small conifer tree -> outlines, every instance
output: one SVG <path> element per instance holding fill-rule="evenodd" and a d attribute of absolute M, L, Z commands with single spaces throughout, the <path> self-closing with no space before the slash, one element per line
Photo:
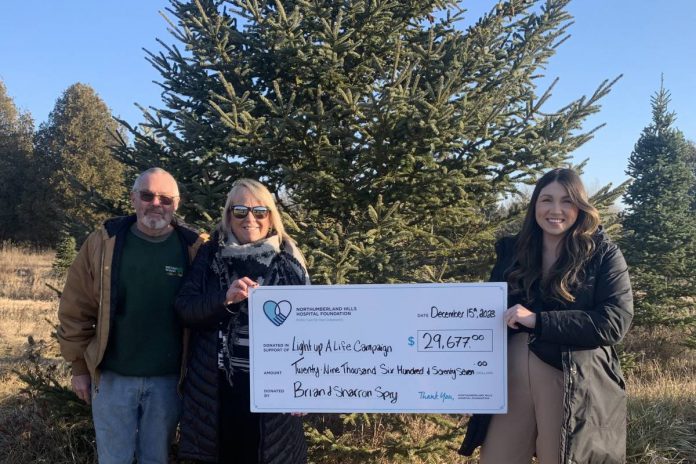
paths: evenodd
<path fill-rule="evenodd" d="M 64 276 L 70 266 L 76 257 L 76 242 L 75 238 L 71 236 L 67 230 L 63 229 L 57 244 L 55 257 L 52 266 L 53 273 L 60 277 Z"/>

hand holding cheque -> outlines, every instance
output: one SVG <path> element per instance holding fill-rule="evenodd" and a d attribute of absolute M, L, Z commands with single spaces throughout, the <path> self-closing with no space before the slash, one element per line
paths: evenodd
<path fill-rule="evenodd" d="M 248 298 L 250 289 L 258 287 L 258 283 L 247 277 L 243 277 L 232 282 L 227 291 L 226 296 L 225 304 L 228 305 L 237 303 L 247 298 Z"/>

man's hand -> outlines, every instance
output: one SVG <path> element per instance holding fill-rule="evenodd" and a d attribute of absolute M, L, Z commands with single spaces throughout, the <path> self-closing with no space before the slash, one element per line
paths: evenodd
<path fill-rule="evenodd" d="M 73 391 L 75 392 L 79 399 L 85 401 L 88 405 L 91 404 L 91 378 L 90 374 L 86 374 L 82 375 L 73 375 L 72 378 L 71 383 Z"/>

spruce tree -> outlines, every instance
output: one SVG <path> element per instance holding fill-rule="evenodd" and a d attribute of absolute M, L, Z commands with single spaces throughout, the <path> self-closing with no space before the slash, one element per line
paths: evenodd
<path fill-rule="evenodd" d="M 604 81 L 591 96 L 580 98 L 555 111 L 545 108 L 551 89 L 537 92 L 537 79 L 558 45 L 566 38 L 571 18 L 565 10 L 568 0 L 502 2 L 464 31 L 460 26 L 465 13 L 456 2 L 444 0 L 389 1 L 385 0 L 287 0 L 248 2 L 243 0 L 172 0 L 169 10 L 175 45 L 160 41 L 165 50 L 148 58 L 162 76 L 163 107 L 144 109 L 145 124 L 129 128 L 135 143 L 121 143 L 119 158 L 137 171 L 157 164 L 170 171 L 180 183 L 185 200 L 180 211 L 190 223 L 207 224 L 218 218 L 231 183 L 242 175 L 261 179 L 277 196 L 290 230 L 307 256 L 314 283 L 359 283 L 470 280 L 484 278 L 489 270 L 496 230 L 503 220 L 496 213 L 501 198 L 534 181 L 544 170 L 564 163 L 573 150 L 591 138 L 593 130 L 582 131 L 583 119 L 598 110 L 598 100 L 610 90 L 612 82 Z M 341 418 L 318 416 L 309 430 L 313 459 L 320 462 L 325 452 L 346 462 L 365 462 L 400 456 L 406 459 L 451 453 L 449 441 L 461 435 L 456 418 L 434 416 L 428 419 L 439 439 L 425 445 L 417 438 L 400 433 L 406 419 L 399 415 L 386 418 L 351 414 Z M 399 433 L 399 438 L 374 449 L 349 431 L 378 425 L 385 435 Z"/>
<path fill-rule="evenodd" d="M 541 112 L 549 93 L 537 94 L 535 78 L 565 36 L 570 17 L 564 10 L 567 0 L 552 0 L 540 6 L 528 1 L 503 2 L 465 31 L 456 28 L 464 14 L 453 2 L 426 0 L 408 2 L 320 1 L 253 2 L 208 0 L 174 1 L 170 10 L 175 38 L 180 42 L 149 58 L 162 75 L 164 108 L 147 110 L 144 130 L 131 128 L 136 143 L 120 148 L 120 159 L 139 169 L 160 164 L 181 180 L 187 200 L 181 211 L 191 223 L 205 221 L 204 210 L 216 219 L 231 181 L 241 176 L 261 178 L 275 193 L 294 221 L 294 233 L 308 253 L 316 282 L 387 282 L 477 278 L 485 273 L 495 226 L 490 220 L 501 196 L 516 191 L 520 183 L 531 182 L 545 169 L 563 163 L 570 152 L 592 136 L 580 130 L 584 117 L 598 110 L 597 101 L 611 86 L 605 81 L 591 97 L 579 99 L 554 112 Z"/>
<path fill-rule="evenodd" d="M 623 223 L 625 234 L 623 249 L 631 269 L 632 278 L 635 289 L 637 322 L 643 324 L 695 322 L 688 315 L 694 311 L 693 298 L 696 294 L 696 218 L 692 209 L 693 200 L 692 195 L 695 183 L 693 168 L 689 167 L 689 147 L 681 131 L 674 127 L 675 114 L 668 110 L 670 99 L 668 91 L 662 86 L 651 99 L 652 111 L 652 123 L 644 129 L 630 156 L 627 172 L 634 180 L 627 190 L 624 201 L 628 207 Z"/>
<path fill-rule="evenodd" d="M 117 143 L 120 128 L 104 102 L 90 86 L 78 83 L 69 87 L 56 102 L 47 122 L 41 125 L 35 137 L 35 165 L 41 172 L 44 180 L 27 200 L 27 211 L 42 209 L 49 227 L 44 227 L 40 239 L 50 245 L 58 242 L 58 231 L 65 229 L 80 241 L 112 212 L 105 211 L 108 205 L 119 205 L 124 203 L 127 194 L 123 165 L 112 156 L 112 151 Z"/>

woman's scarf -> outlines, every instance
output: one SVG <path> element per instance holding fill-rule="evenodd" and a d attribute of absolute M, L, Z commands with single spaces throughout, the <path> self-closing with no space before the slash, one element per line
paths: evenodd
<path fill-rule="evenodd" d="M 288 240 L 282 242 L 278 234 L 247 244 L 239 244 L 235 236 L 230 234 L 220 234 L 219 246 L 212 263 L 212 269 L 219 279 L 221 289 L 227 290 L 233 281 L 242 277 L 249 277 L 260 285 L 301 285 L 310 283 L 301 253 L 294 243 Z M 228 382 L 232 385 L 235 370 L 249 371 L 248 337 L 248 301 L 244 300 L 236 305 L 227 324 L 222 326 L 219 334 L 218 357 L 218 366 L 225 371 Z"/>

